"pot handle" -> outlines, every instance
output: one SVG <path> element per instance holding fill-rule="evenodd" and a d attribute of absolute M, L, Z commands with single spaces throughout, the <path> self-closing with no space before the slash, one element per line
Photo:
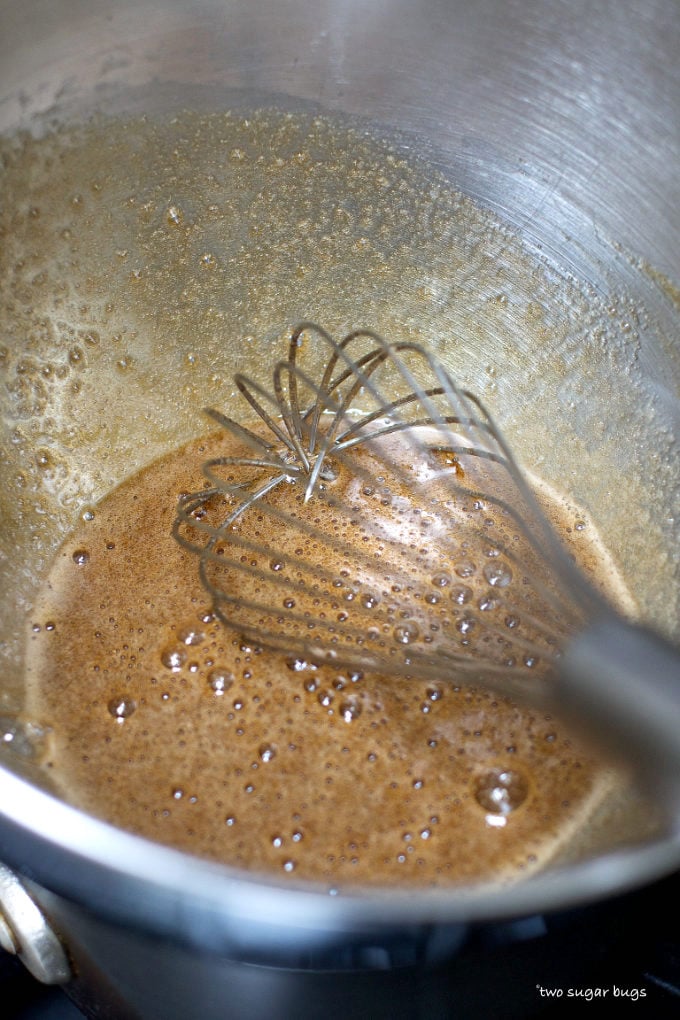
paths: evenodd
<path fill-rule="evenodd" d="M 674 808 L 680 807 L 680 651 L 658 635 L 648 630 L 612 617 L 603 619 L 570 641 L 561 660 L 557 693 L 560 704 L 575 722 L 625 760 L 636 766 L 653 791 L 666 797 Z"/>
<path fill-rule="evenodd" d="M 4 865 L 0 864 L 0 947 L 19 957 L 33 977 L 44 984 L 65 984 L 71 979 L 71 969 L 64 948 L 39 908 L 29 895 L 18 876 Z"/>

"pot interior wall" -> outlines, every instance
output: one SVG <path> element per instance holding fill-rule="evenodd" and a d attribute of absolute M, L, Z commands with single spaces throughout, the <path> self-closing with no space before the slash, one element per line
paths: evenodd
<path fill-rule="evenodd" d="M 482 48 L 491 30 L 475 15 L 458 15 L 457 60 L 434 38 L 445 9 L 432 3 L 418 23 L 402 4 L 387 5 L 385 26 L 352 4 L 300 6 L 308 20 L 285 23 L 266 5 L 235 6 L 229 24 L 212 4 L 167 5 L 159 22 L 141 5 L 118 5 L 112 40 L 104 32 L 103 5 L 38 5 L 44 17 L 30 37 L 19 5 L 10 4 L 0 110 L 5 134 L 31 130 L 5 144 L 1 220 L 3 400 L 1 486 L 3 711 L 21 708 L 22 652 L 35 589 L 68 527 L 124 477 L 205 429 L 204 405 L 239 415 L 230 377 L 235 370 L 257 374 L 280 354 L 284 332 L 300 319 L 313 318 L 336 334 L 367 324 L 388 337 L 409 337 L 433 345 L 459 379 L 488 402 L 526 466 L 591 513 L 631 590 L 642 618 L 678 637 L 678 546 L 674 514 L 680 482 L 677 452 L 680 293 L 666 274 L 677 250 L 677 183 L 639 159 L 629 180 L 608 176 L 605 165 L 624 154 L 624 131 L 610 118 L 612 98 L 592 73 L 603 54 L 594 43 L 563 81 L 573 85 L 571 106 L 554 79 L 577 39 L 562 39 L 550 14 L 543 40 L 531 29 L 523 62 L 516 43 Z M 410 31 L 415 50 L 431 54 L 432 82 L 423 82 L 421 62 L 395 71 L 384 36 L 403 48 Z M 76 124 L 97 109 L 96 125 L 49 139 L 57 124 Z M 474 76 L 472 54 L 484 52 L 485 67 L 497 77 Z M 611 124 L 598 156 L 591 147 L 600 122 Z M 64 9 L 69 27 L 53 25 L 54 11 Z M 370 74 L 366 57 L 371 39 L 378 42 Z M 39 64 L 49 38 L 54 63 Z M 653 88 L 636 109 L 653 106 Z"/>

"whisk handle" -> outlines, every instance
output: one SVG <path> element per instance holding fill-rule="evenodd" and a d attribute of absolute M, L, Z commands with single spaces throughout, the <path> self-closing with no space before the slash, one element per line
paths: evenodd
<path fill-rule="evenodd" d="M 664 794 L 680 808 L 680 651 L 658 635 L 617 618 L 605 618 L 570 641 L 561 662 L 558 694 L 564 709 L 602 741 L 608 742 L 613 750 L 639 768 L 643 778 L 659 793 Z"/>

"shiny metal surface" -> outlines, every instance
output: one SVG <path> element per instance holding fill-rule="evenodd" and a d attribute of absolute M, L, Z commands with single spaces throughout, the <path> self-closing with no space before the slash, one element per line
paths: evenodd
<path fill-rule="evenodd" d="M 595 294 L 606 297 L 613 282 L 644 302 L 652 329 L 643 328 L 634 358 L 645 378 L 651 406 L 662 409 L 670 430 L 680 422 L 680 358 L 676 342 L 680 315 L 680 61 L 680 9 L 675 0 L 519 1 L 466 4 L 445 0 L 378 0 L 368 5 L 357 0 L 189 1 L 178 0 L 106 3 L 96 0 L 1 0 L 0 13 L 0 131 L 93 110 L 142 112 L 152 92 L 158 105 L 217 108 L 225 102 L 266 103 L 361 116 L 375 130 L 394 131 L 431 158 L 456 186 L 509 223 L 558 275 L 577 278 Z M 680 839 L 672 833 L 643 846 L 619 849 L 511 888 L 412 895 L 338 896 L 243 878 L 238 873 L 146 843 L 67 807 L 5 769 L 0 769 L 0 857 L 54 892 L 116 921 L 236 960 L 286 947 L 346 946 L 362 934 L 413 924 L 455 923 L 519 916 L 607 897 L 675 869 L 680 861 Z M 652 606 L 676 620 L 678 564 L 667 557 L 662 591 L 648 582 Z M 632 522 L 621 547 L 644 541 L 644 526 Z M 671 513 L 660 528 L 670 549 L 678 529 Z M 606 358 L 598 390 L 604 394 L 608 384 Z"/>
<path fill-rule="evenodd" d="M 675 99 L 679 90 L 677 5 L 671 0 L 617 3 L 610 0 L 542 3 L 537 0 L 462 5 L 446 0 L 385 0 L 366 6 L 357 0 L 245 4 L 170 0 L 164 4 L 41 2 L 26 5 L 6 0 L 3 6 L 2 122 L 13 123 L 77 96 L 97 86 L 106 102 L 107 90 L 158 80 L 185 85 L 210 84 L 266 96 L 277 94 L 413 132 L 441 149 L 461 186 L 530 231 L 540 212 L 540 242 L 552 229 L 564 234 L 565 218 L 579 235 L 570 239 L 576 247 L 605 233 L 673 276 L 678 267 L 677 213 L 680 185 L 673 169 L 679 146 Z"/>
<path fill-rule="evenodd" d="M 71 969 L 63 947 L 41 911 L 25 889 L 17 875 L 4 865 L 0 866 L 0 945 L 6 950 L 17 954 L 31 974 L 39 981 L 45 984 L 63 984 L 71 979 Z"/>

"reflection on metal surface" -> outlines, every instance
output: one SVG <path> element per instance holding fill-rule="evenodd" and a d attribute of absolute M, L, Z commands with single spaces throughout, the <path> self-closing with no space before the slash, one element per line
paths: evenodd
<path fill-rule="evenodd" d="M 43 984 L 63 984 L 70 979 L 71 969 L 62 945 L 40 910 L 28 894 L 16 874 L 0 864 L 0 946 L 9 952 L 16 953 L 33 976 Z"/>

